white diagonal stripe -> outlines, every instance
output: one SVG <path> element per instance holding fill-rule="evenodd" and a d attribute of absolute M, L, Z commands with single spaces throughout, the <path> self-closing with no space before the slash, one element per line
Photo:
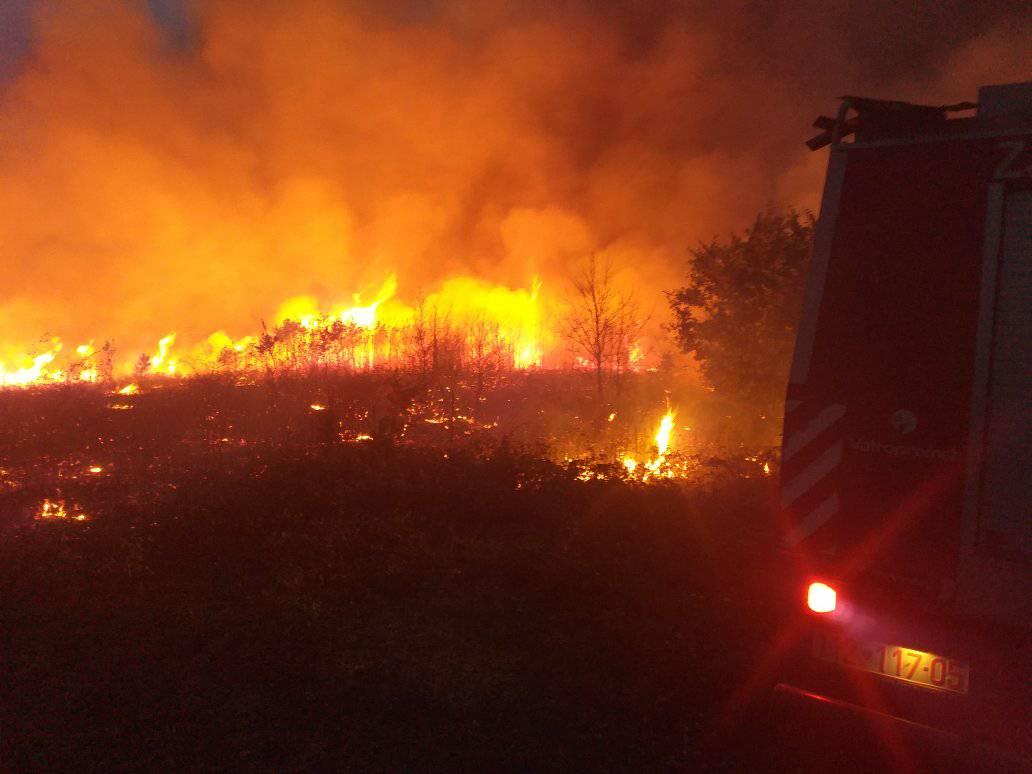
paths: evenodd
<path fill-rule="evenodd" d="M 829 473 L 842 461 L 844 444 L 840 441 L 831 446 L 819 457 L 782 488 L 782 508 L 787 507 L 816 484 L 821 479 Z"/>
<path fill-rule="evenodd" d="M 783 461 L 789 460 L 803 448 L 808 445 L 818 436 L 842 417 L 845 413 L 845 406 L 841 404 L 831 404 L 825 408 L 801 429 L 786 440 L 783 453 Z"/>
<path fill-rule="evenodd" d="M 811 535 L 828 521 L 839 509 L 839 494 L 834 493 L 796 525 L 784 538 L 784 543 L 789 546 L 795 546 Z"/>

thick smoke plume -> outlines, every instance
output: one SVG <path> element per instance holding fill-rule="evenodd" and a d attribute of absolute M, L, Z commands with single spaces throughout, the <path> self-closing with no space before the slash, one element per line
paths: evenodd
<path fill-rule="evenodd" d="M 690 245 L 744 225 L 768 203 L 816 207 L 824 156 L 803 149 L 810 120 L 845 92 L 940 102 L 973 98 L 977 84 L 1026 78 L 1032 49 L 1022 5 L 944 2 L 927 11 L 894 2 L 794 3 L 376 2 L 200 0 L 189 5 L 91 0 L 12 2 L 0 16 L 5 28 L 0 68 L 0 230 L 5 281 L 0 285 L 0 346 L 25 346 L 49 334 L 71 342 L 113 338 L 122 352 L 149 349 L 168 330 L 194 341 L 221 327 L 236 335 L 253 332 L 287 296 L 310 294 L 331 304 L 377 288 L 391 271 L 397 272 L 399 296 L 415 301 L 453 274 L 526 289 L 540 275 L 546 294 L 564 285 L 572 263 L 593 252 L 608 253 L 637 289 L 641 306 L 663 309 L 661 291 L 679 282 Z"/>

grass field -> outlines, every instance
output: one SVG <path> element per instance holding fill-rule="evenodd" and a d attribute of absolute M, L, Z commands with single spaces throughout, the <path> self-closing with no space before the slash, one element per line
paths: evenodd
<path fill-rule="evenodd" d="M 524 769 L 693 769 L 701 765 L 734 768 L 754 754 L 724 733 L 739 720 L 727 714 L 736 688 L 759 660 L 779 618 L 771 569 L 770 478 L 727 475 L 702 483 L 578 480 L 576 469 L 506 445 L 437 447 L 378 443 L 249 444 L 230 453 L 149 440 L 164 430 L 137 425 L 132 433 L 72 454 L 77 444 L 20 431 L 20 444 L 57 446 L 75 465 L 22 449 L 21 469 L 37 472 L 0 494 L 0 618 L 5 676 L 0 754 L 5 768 Z M 57 484 L 69 507 L 63 518 L 26 518 L 34 502 Z M 92 475 L 75 466 L 106 450 L 103 472 Z M 86 428 L 82 438 L 116 438 Z"/>

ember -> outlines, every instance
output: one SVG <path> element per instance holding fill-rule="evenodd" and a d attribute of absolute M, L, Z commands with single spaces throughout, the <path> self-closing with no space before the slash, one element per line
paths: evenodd
<path fill-rule="evenodd" d="M 70 505 L 63 499 L 55 499 L 45 498 L 40 504 L 35 515 L 35 520 L 50 521 L 77 521 L 81 522 L 89 520 L 89 516 L 76 506 Z"/>

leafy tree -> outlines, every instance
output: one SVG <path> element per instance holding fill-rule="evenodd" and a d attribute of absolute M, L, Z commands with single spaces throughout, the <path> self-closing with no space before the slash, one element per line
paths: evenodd
<path fill-rule="evenodd" d="M 706 379 L 721 396 L 749 405 L 753 417 L 776 415 L 783 400 L 792 354 L 816 220 L 811 213 L 789 210 L 761 212 L 743 235 L 732 234 L 726 242 L 714 241 L 693 250 L 686 285 L 667 294 L 676 321 L 673 326 L 682 350 L 695 356 Z"/>

